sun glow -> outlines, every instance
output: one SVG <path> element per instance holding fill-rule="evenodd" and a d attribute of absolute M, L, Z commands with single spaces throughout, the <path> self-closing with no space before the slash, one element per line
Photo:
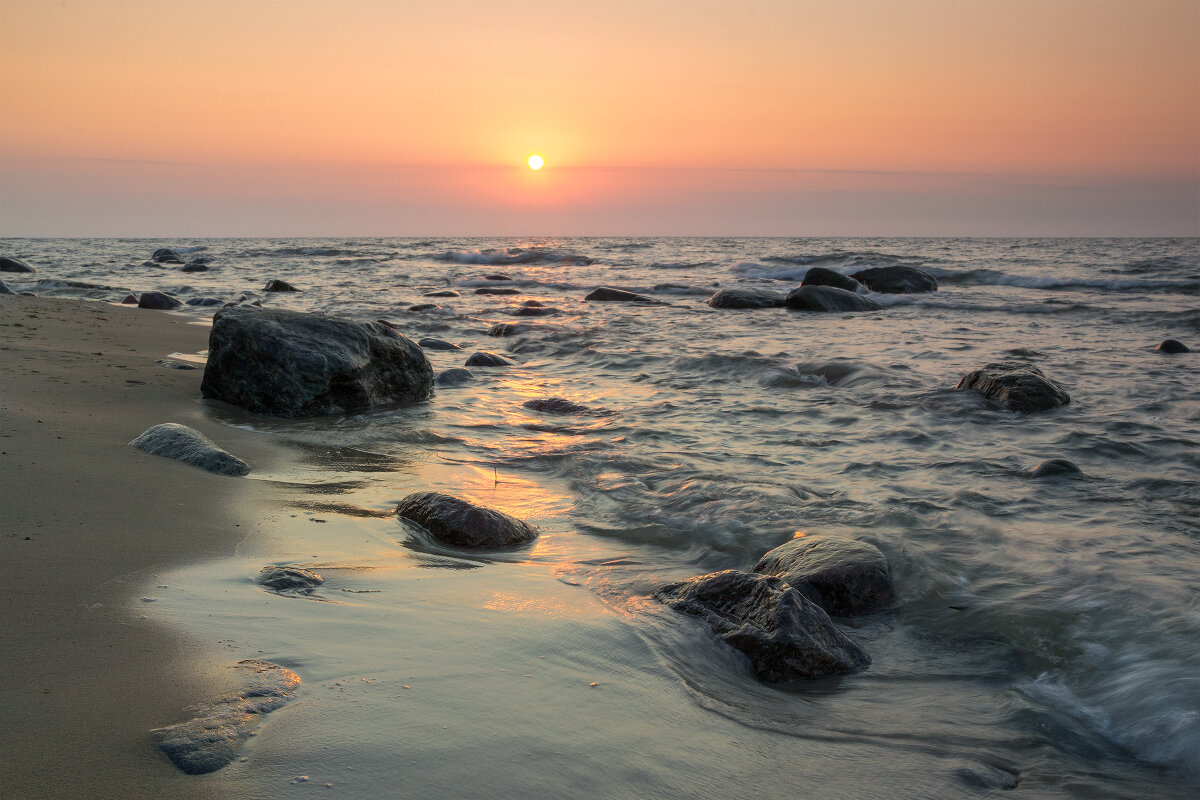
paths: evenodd
<path fill-rule="evenodd" d="M 529 156 L 527 163 L 528 163 L 529 168 L 536 171 L 542 168 L 544 164 L 544 158 L 538 154 L 534 154 Z"/>

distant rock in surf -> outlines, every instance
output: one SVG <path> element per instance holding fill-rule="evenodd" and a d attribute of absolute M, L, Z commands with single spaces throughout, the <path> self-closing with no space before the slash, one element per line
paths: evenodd
<path fill-rule="evenodd" d="M 448 290 L 442 290 L 426 292 L 423 296 L 430 297 L 439 297 L 456 298 L 461 296 L 458 291 L 446 289 Z"/>
<path fill-rule="evenodd" d="M 511 281 L 512 277 L 506 274 L 494 273 L 492 274 L 484 275 L 483 278 L 487 280 L 500 281 Z"/>
<path fill-rule="evenodd" d="M 1041 478 L 1065 475 L 1082 475 L 1082 470 L 1076 465 L 1068 460 L 1055 458 L 1044 461 L 1028 472 L 1028 477 L 1036 479 Z"/>
<path fill-rule="evenodd" d="M 174 296 L 161 292 L 156 291 L 142 292 L 138 299 L 138 307 L 143 309 L 164 310 L 173 310 L 181 307 L 185 304 Z"/>
<path fill-rule="evenodd" d="M 455 311 L 451 308 L 442 306 L 432 303 L 415 304 L 407 308 L 406 312 L 424 313 L 441 314 L 447 316 L 451 316 L 455 315 Z"/>
<path fill-rule="evenodd" d="M 557 315 L 562 312 L 558 308 L 539 305 L 535 306 L 524 305 L 509 312 L 512 316 L 527 317 L 536 317 Z"/>
<path fill-rule="evenodd" d="M 1177 340 L 1167 339 L 1162 342 L 1155 350 L 1165 354 L 1178 354 L 1190 352 L 1190 348 Z"/>
<path fill-rule="evenodd" d="M 0 280 L 0 295 L 7 294 L 14 294 L 13 290 L 2 280 Z"/>
<path fill-rule="evenodd" d="M 894 597 L 889 564 L 879 549 L 865 542 L 833 536 L 805 536 L 792 539 L 766 553 L 753 568 L 754 572 L 780 578 L 831 615 L 846 616 L 874 611 L 887 605 Z"/>
<path fill-rule="evenodd" d="M 805 273 L 800 286 L 830 286 L 856 293 L 866 288 L 859 281 L 830 269 L 822 267 L 812 267 Z"/>
<path fill-rule="evenodd" d="M 181 271 L 185 273 L 192 273 L 205 272 L 210 270 L 210 266 L 206 263 L 190 262 L 183 265 Z"/>
<path fill-rule="evenodd" d="M 198 297 L 187 300 L 186 304 L 190 306 L 203 307 L 224 305 L 221 299 L 213 297 Z"/>
<path fill-rule="evenodd" d="M 149 454 L 169 458 L 219 474 L 238 477 L 246 475 L 251 471 L 251 467 L 239 458 L 222 449 L 202 434 L 192 428 L 174 423 L 165 423 L 151 427 L 128 444 L 133 447 Z"/>
<path fill-rule="evenodd" d="M 132 293 L 129 293 L 122 299 L 121 304 L 130 305 L 136 305 L 140 302 L 138 296 Z"/>
<path fill-rule="evenodd" d="M 324 577 L 314 572 L 300 568 L 284 566 L 266 566 L 261 569 L 256 583 L 276 591 L 287 591 L 302 594 L 309 594 L 324 583 Z"/>
<path fill-rule="evenodd" d="M 528 325 L 509 323 L 496 323 L 488 332 L 487 336 L 504 337 L 515 335 L 529 331 L 534 329 L 532 325 Z"/>
<path fill-rule="evenodd" d="M 774 683 L 811 678 L 823 678 L 852 672 L 868 665 L 871 659 L 858 645 L 835 626 L 827 613 L 779 578 L 733 570 L 726 570 L 662 587 L 653 593 L 654 598 L 678 611 L 704 620 L 719 638 L 745 655 L 757 677 L 766 682 Z"/>
<path fill-rule="evenodd" d="M 511 287 L 482 287 L 475 290 L 474 294 L 481 295 L 517 295 L 521 294 L 521 290 Z"/>
<path fill-rule="evenodd" d="M 458 351 L 463 349 L 459 346 L 446 341 L 434 338 L 422 338 L 418 343 L 421 348 L 442 351 Z"/>
<path fill-rule="evenodd" d="M 532 399 L 524 402 L 523 407 L 531 410 L 558 415 L 586 415 L 594 413 L 592 409 L 585 405 L 578 404 L 561 397 L 549 397 Z"/>
<path fill-rule="evenodd" d="M 1004 404 L 1008 409 L 1026 414 L 1070 404 L 1070 396 L 1056 383 L 1046 378 L 1038 368 L 1023 362 L 992 362 L 980 369 L 970 372 L 959 381 L 955 388 L 961 390 L 967 389 L 976 391 L 991 399 Z"/>
<path fill-rule="evenodd" d="M 435 492 L 422 492 L 409 495 L 400 502 L 395 512 L 398 516 L 420 526 L 441 542 L 455 546 L 485 548 L 510 546 L 525 543 L 537 537 L 537 531 L 524 522 L 501 512 L 480 506 L 452 496 Z"/>
<path fill-rule="evenodd" d="M 866 296 L 832 286 L 820 285 L 809 285 L 799 287 L 790 291 L 785 299 L 785 305 L 788 309 L 818 312 L 864 312 L 882 310 L 882 305 Z"/>
<path fill-rule="evenodd" d="M 8 257 L 0 256 L 0 272 L 21 273 L 38 273 L 37 269 L 19 260 Z"/>
<path fill-rule="evenodd" d="M 433 391 L 433 367 L 419 346 L 392 328 L 376 322 L 363 323 L 317 314 L 237 306 L 223 308 L 215 314 L 209 340 L 209 355 L 201 387 L 202 395 L 259 413 L 283 417 L 308 417 L 359 410 L 381 405 L 427 399 Z"/>
<path fill-rule="evenodd" d="M 266 292 L 298 292 L 301 290 L 289 283 L 283 280 L 277 279 L 271 279 L 267 283 L 262 290 Z"/>
<path fill-rule="evenodd" d="M 860 282 L 874 292 L 900 294 L 933 292 L 939 290 L 936 278 L 929 273 L 915 267 L 896 265 L 892 266 L 870 268 L 854 273 L 850 277 Z"/>
<path fill-rule="evenodd" d="M 482 351 L 471 354 L 463 366 L 469 367 L 473 366 L 480 367 L 500 367 L 513 365 L 513 362 L 505 358 L 494 353 Z"/>
<path fill-rule="evenodd" d="M 607 287 L 598 287 L 584 297 L 584 301 L 621 302 L 631 302 L 660 305 L 666 305 L 661 301 L 624 290 Z"/>
<path fill-rule="evenodd" d="M 173 264 L 184 264 L 185 262 L 181 255 L 171 248 L 160 248 L 155 250 L 151 257 L 151 262 L 158 264 L 170 263 Z"/>
<path fill-rule="evenodd" d="M 438 386 L 452 386 L 470 382 L 474 377 L 473 373 L 464 368 L 450 368 L 441 372 L 436 375 L 435 381 Z"/>
<path fill-rule="evenodd" d="M 714 293 L 706 302 L 710 307 L 725 309 L 754 309 L 783 307 L 784 303 L 784 295 L 766 290 L 743 288 L 725 288 Z"/>

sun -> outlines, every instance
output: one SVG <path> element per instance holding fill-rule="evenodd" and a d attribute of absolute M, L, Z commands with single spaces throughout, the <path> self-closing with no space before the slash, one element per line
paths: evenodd
<path fill-rule="evenodd" d="M 527 163 L 528 163 L 529 168 L 535 171 L 541 169 L 544 164 L 544 160 L 542 156 L 537 154 L 534 154 L 529 156 Z"/>

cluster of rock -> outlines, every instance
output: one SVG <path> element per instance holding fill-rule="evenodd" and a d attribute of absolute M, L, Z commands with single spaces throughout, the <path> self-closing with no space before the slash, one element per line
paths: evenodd
<path fill-rule="evenodd" d="M 861 312 L 881 310 L 884 306 L 863 294 L 869 291 L 879 293 L 920 293 L 937 291 L 938 285 L 934 276 L 916 267 L 897 265 L 863 270 L 847 276 L 823 267 L 812 267 L 806 273 L 800 286 L 784 295 L 764 289 L 736 287 L 718 290 L 705 302 L 713 308 L 732 309 L 752 309 L 785 307 L 792 310 L 819 312 Z"/>

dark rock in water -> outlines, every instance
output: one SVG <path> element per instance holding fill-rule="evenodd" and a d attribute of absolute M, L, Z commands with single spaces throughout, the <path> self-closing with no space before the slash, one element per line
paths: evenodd
<path fill-rule="evenodd" d="M 850 276 L 875 292 L 884 293 L 921 293 L 938 291 L 937 279 L 929 273 L 915 267 L 896 265 L 892 266 L 871 268 L 854 273 Z"/>
<path fill-rule="evenodd" d="M 170 359 L 156 359 L 155 363 L 170 368 L 185 371 L 199 369 L 195 365 Z"/>
<path fill-rule="evenodd" d="M 175 250 L 168 248 L 160 248 L 155 250 L 151 257 L 151 262 L 161 264 L 165 263 L 182 264 L 186 262 Z"/>
<path fill-rule="evenodd" d="M 1155 349 L 1159 352 L 1167 354 L 1177 354 L 1190 352 L 1190 348 L 1177 340 L 1169 339 L 1164 341 Z"/>
<path fill-rule="evenodd" d="M 210 266 L 206 263 L 190 262 L 182 266 L 181 271 L 185 273 L 192 273 L 205 272 L 210 270 Z"/>
<path fill-rule="evenodd" d="M 857 292 L 864 287 L 858 280 L 829 269 L 821 267 L 812 267 L 806 272 L 800 286 L 830 286 L 852 292 Z"/>
<path fill-rule="evenodd" d="M 213 297 L 201 297 L 197 298 L 192 298 L 186 301 L 187 305 L 192 306 L 205 307 L 223 305 L 223 301 L 221 299 Z"/>
<path fill-rule="evenodd" d="M 521 294 L 521 290 L 511 287 L 482 287 L 475 290 L 475 294 L 482 295 L 517 295 Z"/>
<path fill-rule="evenodd" d="M 1028 474 L 1030 478 L 1040 478 L 1064 475 L 1082 475 L 1081 469 L 1073 463 L 1065 459 L 1049 459 L 1039 464 L 1033 469 Z"/>
<path fill-rule="evenodd" d="M 527 307 L 536 308 L 542 307 L 545 305 L 537 300 L 530 299 L 523 302 L 523 306 Z"/>
<path fill-rule="evenodd" d="M 784 303 L 784 296 L 780 293 L 757 289 L 737 288 L 728 288 L 717 291 L 705 302 L 713 308 L 734 309 L 753 309 L 782 307 Z"/>
<path fill-rule="evenodd" d="M 607 287 L 598 287 L 591 292 L 583 300 L 588 301 L 621 302 L 633 302 L 653 304 L 663 304 L 662 302 L 648 297 L 624 290 Z"/>
<path fill-rule="evenodd" d="M 1023 413 L 1031 413 L 1067 405 L 1071 398 L 1060 386 L 1046 378 L 1038 368 L 1022 362 L 995 362 L 969 373 L 960 380 L 955 388 L 960 390 L 969 389 L 977 391 L 989 398 L 1002 403 L 1011 410 Z"/>
<path fill-rule="evenodd" d="M 11 288 L 2 280 L 0 280 L 0 294 L 14 294 Z"/>
<path fill-rule="evenodd" d="M 298 288 L 285 281 L 277 279 L 272 279 L 264 286 L 263 291 L 270 292 L 300 292 Z"/>
<path fill-rule="evenodd" d="M 510 312 L 513 316 L 526 317 L 536 317 L 556 315 L 562 312 L 558 309 L 553 307 L 539 306 L 522 306 Z"/>
<path fill-rule="evenodd" d="M 181 307 L 184 305 L 182 301 L 168 294 L 155 291 L 150 291 L 141 293 L 138 299 L 138 308 L 161 310 L 173 310 Z"/>
<path fill-rule="evenodd" d="M 192 709 L 196 716 L 189 721 L 150 731 L 154 742 L 173 764 L 186 774 L 197 775 L 214 772 L 234 761 L 241 745 L 251 736 L 260 717 L 285 705 L 294 695 L 301 682 L 295 672 L 269 662 L 254 660 L 238 662 L 234 668 L 245 675 L 245 686 L 238 691 L 223 695 Z"/>
<path fill-rule="evenodd" d="M 323 577 L 316 573 L 301 568 L 280 566 L 266 566 L 261 569 L 257 580 L 259 584 L 278 591 L 293 591 L 299 593 L 308 594 L 324 583 Z"/>
<path fill-rule="evenodd" d="M 209 356 L 201 387 L 203 397 L 218 399 L 255 412 L 285 417 L 308 417 L 356 410 L 392 403 L 425 400 L 433 393 L 433 368 L 419 346 L 391 328 L 374 322 L 363 323 L 322 315 L 272 309 L 260 310 L 240 306 L 223 308 L 215 314 L 209 340 Z"/>
<path fill-rule="evenodd" d="M 873 611 L 890 603 L 894 597 L 889 566 L 882 552 L 868 543 L 837 537 L 796 537 L 765 554 L 754 567 L 753 572 L 779 577 L 810 600 L 832 615 L 845 616 Z"/>
<path fill-rule="evenodd" d="M 461 347 L 452 343 L 442 340 L 434 338 L 422 338 L 418 343 L 420 347 L 427 349 L 443 351 L 457 351 L 462 349 Z"/>
<path fill-rule="evenodd" d="M 488 332 L 487 336 L 503 337 L 515 335 L 533 330 L 533 326 L 527 325 L 508 323 L 496 323 Z"/>
<path fill-rule="evenodd" d="M 485 280 L 504 281 L 510 281 L 512 280 L 511 276 L 504 274 L 495 273 L 483 276 Z"/>
<path fill-rule="evenodd" d="M 704 619 L 718 637 L 747 656 L 757 677 L 766 682 L 781 682 L 804 678 L 822 678 L 852 672 L 869 664 L 869 656 L 833 624 L 828 614 L 781 579 L 735 570 L 726 570 L 658 588 L 653 597 L 677 611 Z"/>
<path fill-rule="evenodd" d="M 853 292 L 827 285 L 808 285 L 799 287 L 789 292 L 785 300 L 786 307 L 793 310 L 801 310 L 821 312 L 860 312 L 881 310 L 883 306 L 870 298 Z"/>
<path fill-rule="evenodd" d="M 437 374 L 435 381 L 438 386 L 450 386 L 457 385 L 471 381 L 474 377 L 472 373 L 468 370 L 463 368 L 449 368 Z"/>
<path fill-rule="evenodd" d="M 21 273 L 38 273 L 37 269 L 19 260 L 7 257 L 0 256 L 0 272 Z"/>
<path fill-rule="evenodd" d="M 529 409 L 546 413 L 562 415 L 585 415 L 593 413 L 591 409 L 585 405 L 577 404 L 564 398 L 556 397 L 532 399 L 524 402 L 523 407 Z"/>
<path fill-rule="evenodd" d="M 215 261 L 215 256 L 204 254 L 193 256 L 187 263 L 190 265 L 207 265 Z"/>
<path fill-rule="evenodd" d="M 405 309 L 408 312 L 432 312 L 450 314 L 455 313 L 450 309 L 431 303 L 423 303 L 421 304 L 415 304 Z"/>
<path fill-rule="evenodd" d="M 451 545 L 466 547 L 500 547 L 520 544 L 533 540 L 539 534 L 525 522 L 497 511 L 479 506 L 455 497 L 435 492 L 423 492 L 409 495 L 400 502 L 396 510 L 397 515 L 424 528 L 438 540 Z"/>
<path fill-rule="evenodd" d="M 221 448 L 197 431 L 189 427 L 173 423 L 164 423 L 152 427 L 128 444 L 149 454 L 171 458 L 215 473 L 232 476 L 244 476 L 252 470 L 249 465 Z"/>
<path fill-rule="evenodd" d="M 454 290 L 440 290 L 438 291 L 425 292 L 423 296 L 430 297 L 447 297 L 452 298 L 461 297 L 460 293 Z"/>
<path fill-rule="evenodd" d="M 473 354 L 468 358 L 464 365 L 468 367 L 474 366 L 481 367 L 499 367 L 513 365 L 514 362 L 496 354 L 489 352 L 480 351 Z"/>

